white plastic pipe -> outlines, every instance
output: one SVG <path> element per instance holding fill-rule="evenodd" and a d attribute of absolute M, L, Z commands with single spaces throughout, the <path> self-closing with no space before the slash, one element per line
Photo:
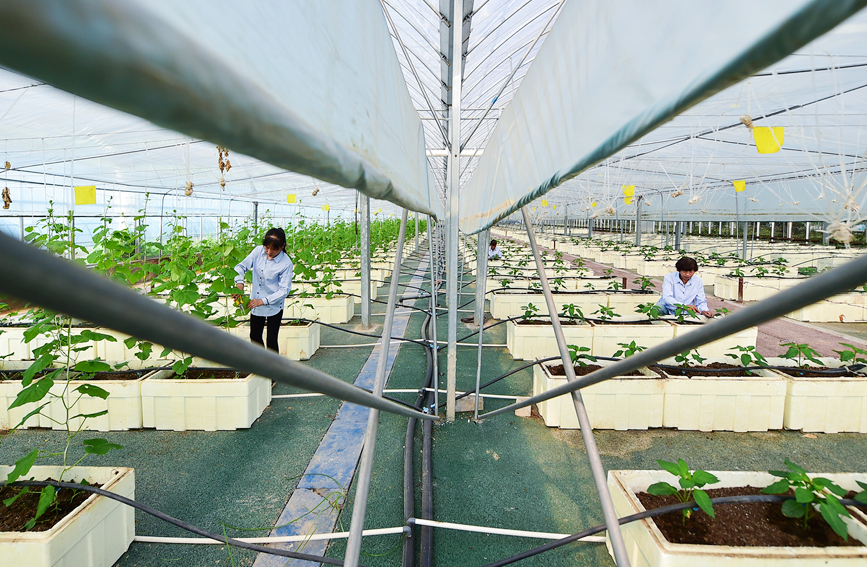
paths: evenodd
<path fill-rule="evenodd" d="M 232 538 L 245 543 L 264 544 L 297 542 L 321 540 L 344 539 L 349 538 L 349 532 L 330 533 L 288 536 L 263 537 L 253 538 Z M 226 543 L 209 538 L 195 537 L 191 538 L 171 537 L 145 536 L 136 535 L 133 541 L 146 543 L 181 544 L 200 544 L 223 545 Z M 402 533 L 407 529 L 404 527 L 363 530 L 362 536 L 389 535 Z"/>
<path fill-rule="evenodd" d="M 573 534 L 564 534 L 505 529 L 437 521 L 418 519 L 414 519 L 415 524 L 433 527 L 440 528 L 471 532 L 531 538 L 558 540 L 567 537 Z M 589 536 L 576 541 L 594 543 L 605 543 L 605 536 Z"/>

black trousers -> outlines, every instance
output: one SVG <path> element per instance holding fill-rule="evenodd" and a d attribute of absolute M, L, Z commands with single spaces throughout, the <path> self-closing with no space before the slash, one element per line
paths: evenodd
<path fill-rule="evenodd" d="M 251 314 L 250 327 L 250 340 L 266 346 L 263 340 L 263 331 L 267 324 L 267 348 L 279 353 L 278 336 L 283 314 L 282 310 L 274 315 L 266 317 Z"/>

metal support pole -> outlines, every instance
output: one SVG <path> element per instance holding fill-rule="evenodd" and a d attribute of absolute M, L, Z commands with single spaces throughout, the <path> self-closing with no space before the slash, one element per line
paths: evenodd
<path fill-rule="evenodd" d="M 826 246 L 830 244 L 830 234 L 828 230 L 829 223 L 827 222 L 823 222 L 822 235 L 822 241 L 823 245 L 827 245 Z"/>
<path fill-rule="evenodd" d="M 593 237 L 593 229 L 594 219 L 590 218 L 588 218 L 587 223 L 587 235 L 588 239 L 592 239 Z"/>
<path fill-rule="evenodd" d="M 25 239 L 25 231 L 24 220 L 23 216 L 19 218 L 19 231 L 20 239 L 23 243 Z"/>
<path fill-rule="evenodd" d="M 438 416 L 439 406 L 439 399 L 438 401 L 439 387 L 438 356 L 437 313 L 438 297 L 438 286 L 436 278 L 437 271 L 435 261 L 434 246 L 433 242 L 434 234 L 432 218 L 428 216 L 427 230 L 430 260 L 429 264 L 431 275 L 431 302 L 430 300 L 431 313 L 433 361 L 433 372 L 434 404 L 433 413 Z"/>
<path fill-rule="evenodd" d="M 452 4 L 451 47 L 452 59 L 450 63 L 451 81 L 451 106 L 449 112 L 449 156 L 447 163 L 449 182 L 449 209 L 447 225 L 449 233 L 447 255 L 448 272 L 447 277 L 448 323 L 447 370 L 447 421 L 454 421 L 455 415 L 457 338 L 458 276 L 458 259 L 459 237 L 458 223 L 459 215 L 461 130 L 461 101 L 463 72 L 462 40 L 464 0 L 453 0 Z"/>
<path fill-rule="evenodd" d="M 253 206 L 254 210 L 253 219 L 254 231 L 258 232 L 258 201 L 253 201 Z"/>
<path fill-rule="evenodd" d="M 805 237 L 808 243 L 810 242 L 810 232 L 811 224 L 810 222 L 806 222 L 805 231 L 806 229 L 806 237 Z"/>
<path fill-rule="evenodd" d="M 641 243 L 641 212 L 642 196 L 638 196 L 636 200 L 636 210 L 635 233 L 635 245 L 640 247 Z"/>
<path fill-rule="evenodd" d="M 787 239 L 790 240 L 792 239 L 792 234 L 793 222 L 788 222 L 787 225 Z"/>
<path fill-rule="evenodd" d="M 618 567 L 626 567 L 630 565 L 614 506 L 607 485 L 606 474 L 593 436 L 592 429 L 580 391 L 571 392 L 595 485 L 600 498 L 603 515 Z M 534 256 L 558 347 L 568 382 L 576 382 L 576 377 L 545 271 L 545 267 L 540 255 L 526 207 L 522 207 L 530 245 Z"/>
<path fill-rule="evenodd" d="M 361 194 L 359 199 L 361 232 L 360 237 L 361 299 L 361 308 L 362 326 L 368 329 L 371 325 L 370 317 L 371 313 L 371 268 L 370 243 L 371 239 L 370 228 L 370 200 L 368 196 Z"/>
<path fill-rule="evenodd" d="M 358 567 L 362 533 L 365 516 L 379 420 L 379 410 L 370 409 L 367 429 L 364 439 L 360 466 L 358 474 L 355 502 L 353 510 L 345 560 L 345 567 Z M 402 213 L 401 223 L 390 287 L 386 314 L 382 335 L 373 394 L 378 397 L 382 396 L 386 381 L 386 370 L 392 331 L 406 229 L 408 213 L 405 208 Z"/>
<path fill-rule="evenodd" d="M 488 251 L 490 235 L 490 229 L 479 232 L 478 235 L 477 277 L 476 282 L 474 324 L 481 325 L 484 319 L 484 308 L 488 255 Z"/>
<path fill-rule="evenodd" d="M 419 222 L 418 213 L 416 212 L 414 214 L 415 220 L 415 224 L 414 247 L 414 252 L 417 252 L 419 248 Z"/>
<path fill-rule="evenodd" d="M 742 227 L 743 231 L 742 252 L 742 260 L 746 261 L 747 257 L 748 235 L 748 228 L 749 222 L 744 222 Z"/>
<path fill-rule="evenodd" d="M 674 229 L 675 233 L 674 246 L 675 250 L 681 250 L 681 243 L 682 221 L 676 221 Z"/>

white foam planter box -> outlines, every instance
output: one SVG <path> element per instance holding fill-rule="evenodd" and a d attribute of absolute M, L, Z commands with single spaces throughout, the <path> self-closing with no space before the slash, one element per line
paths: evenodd
<path fill-rule="evenodd" d="M 664 405 L 663 426 L 682 430 L 747 432 L 782 429 L 787 382 L 781 375 L 770 370 L 754 370 L 754 376 L 736 377 L 697 376 L 687 377 L 667 374 Z M 707 359 L 704 364 L 715 362 L 734 363 L 734 359 Z"/>
<path fill-rule="evenodd" d="M 811 547 L 760 547 L 681 544 L 668 542 L 651 519 L 644 519 L 626 524 L 621 527 L 627 553 L 632 567 L 815 567 L 848 567 L 864 564 L 867 546 L 817 548 Z M 646 491 L 651 484 L 662 481 L 674 483 L 676 477 L 664 471 L 627 470 L 613 470 L 608 472 L 608 484 L 617 517 L 622 517 L 646 511 L 635 494 Z M 725 488 L 743 486 L 766 487 L 778 479 L 767 473 L 757 472 L 710 471 L 721 481 L 707 488 Z M 818 473 L 812 476 L 827 477 L 848 490 L 861 491 L 855 480 L 866 481 L 867 474 L 832 474 Z M 844 518 L 849 530 L 849 536 L 867 544 L 867 526 L 849 518 Z M 606 537 L 607 550 L 613 555 L 610 540 Z"/>
<path fill-rule="evenodd" d="M 746 276 L 742 278 L 743 280 L 743 301 L 757 301 L 765 299 L 779 292 L 780 286 L 779 279 L 771 276 L 759 277 Z M 714 295 L 723 299 L 738 300 L 739 277 L 721 276 L 715 279 L 714 290 Z"/>
<path fill-rule="evenodd" d="M 314 322 L 309 322 L 304 325 L 299 326 L 282 324 L 278 336 L 278 345 L 280 354 L 294 360 L 307 360 L 317 351 L 320 345 L 320 326 Z M 229 330 L 231 333 L 240 338 L 250 341 L 250 328 L 248 324 L 244 324 Z M 267 328 L 263 333 L 263 339 L 267 344 Z"/>
<path fill-rule="evenodd" d="M 329 324 L 340 324 L 347 323 L 355 314 L 355 303 L 352 296 L 344 294 L 334 294 L 331 299 L 324 297 L 297 297 L 297 303 L 288 306 L 284 312 L 284 317 L 294 317 L 310 319 L 316 319 Z"/>
<path fill-rule="evenodd" d="M 29 413 L 38 407 L 39 403 L 29 403 L 10 410 L 9 406 L 14 402 L 18 394 L 23 388 L 20 380 L 0 380 L 0 429 L 10 429 L 16 425 Z M 24 361 L 4 361 L 1 368 L 5 371 L 25 371 L 29 366 L 31 362 Z M 22 429 L 41 427 L 39 414 L 28 418 L 26 422 L 18 428 Z"/>
<path fill-rule="evenodd" d="M 69 420 L 71 430 L 76 430 L 80 427 L 84 430 L 111 431 L 123 431 L 143 428 L 141 386 L 145 378 L 156 373 L 156 371 L 147 373 L 135 380 L 71 380 L 66 396 L 67 404 L 71 403 L 81 395 L 76 390 L 81 384 L 92 384 L 110 392 L 107 399 L 82 395 L 69 411 L 69 415 L 90 414 L 108 410 L 107 414 L 87 419 L 73 418 Z M 42 410 L 40 425 L 57 430 L 65 430 L 66 411 L 60 399 L 52 398 L 47 407 Z M 50 391 L 57 396 L 62 396 L 66 386 L 65 381 L 56 381 Z M 39 403 L 43 403 L 49 399 L 45 398 Z M 50 416 L 54 421 L 45 416 Z"/>
<path fill-rule="evenodd" d="M 260 416 L 271 400 L 271 380 L 253 374 L 234 379 L 174 379 L 172 370 L 163 370 L 155 373 L 142 382 L 142 414 L 144 427 L 176 431 L 199 430 L 209 431 L 247 429 Z"/>
<path fill-rule="evenodd" d="M 758 327 L 750 327 L 699 347 L 698 350 L 701 356 L 709 358 L 723 359 L 728 354 L 739 354 L 733 348 L 739 346 L 751 346 L 755 347 L 757 338 L 758 331 Z M 702 324 L 690 323 L 680 324 L 674 323 L 674 337 L 678 337 L 684 334 L 700 328 Z M 712 324 L 714 319 L 706 320 L 705 324 Z M 732 363 L 732 359 L 728 359 L 728 363 Z"/>
<path fill-rule="evenodd" d="M 634 341 L 636 345 L 651 348 L 662 344 L 672 339 L 674 335 L 674 327 L 668 321 L 656 321 L 648 325 L 623 325 L 618 318 L 606 323 L 593 322 L 593 337 L 591 349 L 591 353 L 596 356 L 604 356 L 609 357 L 622 348 L 618 343 L 627 343 Z"/>
<path fill-rule="evenodd" d="M 823 300 L 790 313 L 787 316 L 800 321 L 811 322 L 842 322 L 861 321 L 865 320 L 864 296 L 860 293 L 850 293 L 833 296 L 830 300 Z"/>
<path fill-rule="evenodd" d="M 519 360 L 528 360 L 560 355 L 552 325 L 519 325 L 514 321 L 507 321 L 507 348 L 514 359 Z M 562 325 L 565 340 L 567 345 L 588 346 L 592 343 L 594 329 L 591 323 L 573 325 Z"/>
<path fill-rule="evenodd" d="M 638 317 L 637 312 L 638 305 L 648 303 L 655 304 L 659 299 L 659 294 L 655 292 L 648 293 L 632 292 L 612 292 L 608 294 L 608 307 L 612 309 L 624 319 L 633 319 Z M 585 315 L 590 316 L 586 311 Z"/>
<path fill-rule="evenodd" d="M 787 391 L 783 424 L 785 428 L 810 432 L 838 433 L 843 432 L 867 433 L 867 377 L 795 377 L 784 374 L 787 384 Z M 786 359 L 768 358 L 769 364 L 777 366 L 795 366 L 796 362 Z M 819 358 L 828 367 L 832 368 L 841 366 L 839 359 Z"/>
<path fill-rule="evenodd" d="M 521 278 L 522 279 L 514 279 L 507 277 L 499 277 L 495 279 L 486 279 L 486 293 L 494 290 L 503 288 L 510 289 L 517 289 L 524 290 L 529 289 L 529 280 Z M 508 281 L 508 287 L 506 284 Z"/>
<path fill-rule="evenodd" d="M 87 500 L 48 531 L 40 532 L 0 532 L 0 567 L 111 567 L 126 552 L 135 535 L 134 508 L 108 498 L 91 494 Z M 135 499 L 135 479 L 134 470 L 130 468 L 92 467 L 73 467 L 64 477 L 78 481 L 85 477 L 89 483 L 100 483 L 104 489 L 131 499 Z M 33 466 L 28 476 L 36 479 L 59 478 L 61 466 Z M 0 478 L 6 479 L 13 466 L 0 466 Z"/>
<path fill-rule="evenodd" d="M 6 327 L 0 329 L 0 355 L 12 354 L 3 360 L 28 360 L 32 358 L 29 344 L 24 342 L 24 332 L 28 327 Z"/>
<path fill-rule="evenodd" d="M 591 425 L 594 429 L 643 430 L 662 426 L 665 380 L 657 374 L 645 368 L 641 368 L 642 376 L 616 377 L 581 389 L 582 396 Z M 536 404 L 537 408 L 546 425 L 563 429 L 580 429 L 571 394 L 564 395 Z M 565 376 L 551 376 L 548 366 L 560 364 L 553 362 L 534 366 L 533 385 L 533 397 L 566 383 Z M 604 366 L 610 363 L 601 361 L 597 363 Z"/>
<path fill-rule="evenodd" d="M 538 315 L 548 315 L 547 303 L 542 293 L 521 293 L 495 292 L 489 295 L 491 313 L 493 318 L 502 320 L 517 316 L 523 315 L 524 311 L 522 307 L 531 303 L 538 308 Z M 553 296 L 556 308 L 561 312 L 564 304 L 573 304 L 580 308 L 585 316 L 591 316 L 592 311 L 598 310 L 600 304 L 608 307 L 608 294 L 601 293 L 563 294 L 554 294 Z"/>

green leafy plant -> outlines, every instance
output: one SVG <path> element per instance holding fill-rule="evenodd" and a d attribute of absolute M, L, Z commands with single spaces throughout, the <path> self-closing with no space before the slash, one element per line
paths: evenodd
<path fill-rule="evenodd" d="M 698 316 L 695 312 L 691 307 L 684 304 L 675 304 L 675 311 L 674 315 L 676 320 L 678 324 L 684 324 L 687 317 L 694 319 L 698 319 Z"/>
<path fill-rule="evenodd" d="M 678 478 L 679 489 L 666 482 L 658 482 L 649 486 L 647 490 L 649 494 L 660 496 L 667 495 L 674 495 L 682 504 L 693 500 L 699 508 L 713 518 L 715 514 L 710 498 L 702 488 L 707 485 L 718 483 L 719 479 L 715 475 L 699 469 L 690 472 L 689 467 L 685 461 L 679 458 L 677 464 L 657 459 L 659 466 Z M 683 511 L 683 523 L 692 516 L 693 510 L 689 508 Z"/>
<path fill-rule="evenodd" d="M 700 366 L 707 358 L 701 357 L 697 349 L 692 350 L 694 351 L 685 351 L 675 356 L 675 361 L 684 368 L 688 368 L 694 364 Z"/>
<path fill-rule="evenodd" d="M 736 268 L 731 271 L 730 270 L 729 276 L 732 277 L 744 277 L 745 274 L 741 268 Z"/>
<path fill-rule="evenodd" d="M 756 351 L 756 346 L 738 346 L 732 347 L 728 350 L 736 350 L 741 354 L 727 353 L 724 355 L 736 360 L 739 360 L 744 367 L 755 366 L 760 366 L 764 367 L 768 365 L 767 361 L 763 355 Z M 751 370 L 746 372 L 752 374 Z"/>
<path fill-rule="evenodd" d="M 605 277 L 613 277 L 613 268 L 608 268 L 604 270 L 603 273 Z"/>
<path fill-rule="evenodd" d="M 579 307 L 572 303 L 563 305 L 563 310 L 560 314 L 561 317 L 573 320 L 585 321 L 585 317 L 582 311 Z"/>
<path fill-rule="evenodd" d="M 818 268 L 813 266 L 808 266 L 804 267 L 798 267 L 798 274 L 802 276 L 811 276 L 819 273 Z"/>
<path fill-rule="evenodd" d="M 609 282 L 607 288 L 616 291 L 623 289 L 623 287 L 622 283 L 616 280 Z"/>
<path fill-rule="evenodd" d="M 782 512 L 786 517 L 803 519 L 802 528 L 806 529 L 817 508 L 822 517 L 835 532 L 844 539 L 848 539 L 848 527 L 842 518 L 852 516 L 840 502 L 838 497 L 844 497 L 848 492 L 825 477 L 810 477 L 805 469 L 786 458 L 785 461 L 788 471 L 768 471 L 773 475 L 781 478 L 761 491 L 765 494 L 783 494 L 793 489 L 796 499 L 783 501 Z M 859 501 L 867 502 L 867 494 L 861 492 Z M 862 488 L 867 488 L 865 484 L 858 482 Z"/>
<path fill-rule="evenodd" d="M 591 349 L 588 347 L 572 345 L 567 345 L 570 355 L 571 362 L 575 365 L 585 367 L 588 365 L 583 361 L 586 360 L 592 362 L 597 362 L 597 360 L 594 356 L 587 354 Z"/>
<path fill-rule="evenodd" d="M 613 354 L 614 357 L 618 357 L 622 356 L 627 359 L 637 353 L 641 352 L 647 349 L 647 348 L 636 344 L 634 340 L 629 343 L 617 343 L 622 348 Z"/>
<path fill-rule="evenodd" d="M 818 366 L 823 366 L 823 364 L 818 358 L 819 354 L 806 343 L 800 344 L 791 342 L 781 344 L 788 348 L 787 352 L 781 355 L 782 358 L 793 360 L 797 360 L 798 367 L 802 368 L 806 368 L 805 360 L 812 362 Z"/>
<path fill-rule="evenodd" d="M 715 314 L 724 316 L 731 312 L 728 308 L 723 307 L 721 308 L 716 308 L 715 310 Z"/>
<path fill-rule="evenodd" d="M 770 272 L 768 269 L 763 266 L 757 266 L 753 268 L 753 273 L 755 277 L 762 278 L 767 276 Z"/>
<path fill-rule="evenodd" d="M 636 312 L 646 315 L 648 319 L 652 321 L 658 319 L 662 314 L 662 308 L 658 305 L 654 303 L 645 303 L 639 304 L 636 308 Z"/>
<path fill-rule="evenodd" d="M 524 312 L 522 316 L 522 320 L 530 320 L 534 318 L 539 312 L 539 308 L 530 302 L 529 304 L 521 307 Z"/>
<path fill-rule="evenodd" d="M 616 317 L 620 317 L 620 315 L 615 312 L 613 308 L 611 308 L 598 304 L 600 308 L 592 313 L 598 316 L 597 317 L 600 321 L 605 322 L 609 321 Z"/>
<path fill-rule="evenodd" d="M 847 343 L 838 343 L 842 346 L 847 347 L 846 350 L 838 351 L 833 351 L 838 354 L 842 363 L 854 363 L 867 364 L 867 350 L 855 346 Z"/>
<path fill-rule="evenodd" d="M 648 290 L 650 288 L 655 288 L 655 285 L 649 277 L 643 275 L 639 278 L 635 279 L 632 283 L 638 285 L 642 291 Z"/>

